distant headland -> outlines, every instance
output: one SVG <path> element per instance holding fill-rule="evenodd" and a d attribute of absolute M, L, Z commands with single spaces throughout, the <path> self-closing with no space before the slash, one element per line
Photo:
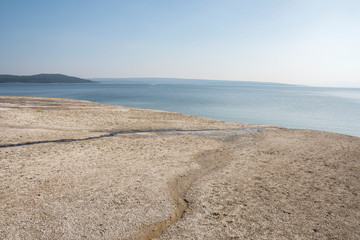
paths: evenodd
<path fill-rule="evenodd" d="M 0 75 L 0 83 L 93 83 L 93 81 L 75 77 L 59 74 L 38 74 L 36 75 L 27 76 L 9 75 Z"/>

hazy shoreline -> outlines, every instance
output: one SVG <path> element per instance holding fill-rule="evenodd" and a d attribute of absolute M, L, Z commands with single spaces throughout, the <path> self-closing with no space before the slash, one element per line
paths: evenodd
<path fill-rule="evenodd" d="M 100 104 L 86 101 L 54 98 L 24 97 L 0 97 L 0 127 L 2 132 L 0 145 L 39 141 L 44 141 L 39 144 L 0 148 L 1 203 L 0 208 L 0 238 L 5 239 L 39 238 L 148 239 L 156 237 L 160 239 L 187 239 L 192 237 L 206 239 L 254 238 L 275 239 L 327 239 L 331 238 L 356 239 L 360 237 L 360 204 L 358 196 L 360 192 L 360 138 L 327 132 L 272 127 L 251 131 L 262 126 L 258 125 L 220 121 L 170 112 Z M 104 138 L 96 138 L 109 132 L 143 130 Z M 156 129 L 170 129 L 199 130 L 179 132 L 147 132 Z M 63 142 L 49 142 L 61 139 L 87 139 L 83 141 Z M 199 131 L 202 129 L 224 129 L 216 131 Z"/>

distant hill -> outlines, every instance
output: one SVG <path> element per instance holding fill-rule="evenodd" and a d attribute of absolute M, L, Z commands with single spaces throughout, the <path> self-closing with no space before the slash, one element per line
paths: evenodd
<path fill-rule="evenodd" d="M 37 75 L 26 76 L 8 75 L 0 75 L 0 83 L 93 83 L 93 81 L 88 80 L 70 76 L 68 76 L 60 74 L 39 74 Z"/>

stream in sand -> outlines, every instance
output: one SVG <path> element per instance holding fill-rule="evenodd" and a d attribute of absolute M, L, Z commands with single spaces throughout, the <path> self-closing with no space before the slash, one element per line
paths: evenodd
<path fill-rule="evenodd" d="M 217 171 L 225 167 L 232 159 L 232 155 L 234 150 L 240 147 L 239 143 L 236 140 L 240 138 L 257 132 L 262 129 L 275 129 L 279 127 L 248 127 L 244 128 L 234 128 L 212 129 L 163 129 L 141 130 L 115 131 L 95 137 L 91 137 L 80 139 L 63 139 L 43 141 L 39 141 L 4 145 L 0 145 L 0 148 L 15 147 L 30 145 L 52 143 L 74 142 L 92 140 L 112 137 L 123 134 L 150 133 L 194 133 L 200 137 L 205 137 L 200 134 L 203 133 L 208 134 L 214 132 L 221 132 L 215 136 L 217 138 L 221 138 L 224 143 L 221 148 L 206 151 L 201 153 L 196 156 L 196 162 L 199 164 L 200 168 L 191 170 L 184 175 L 174 177 L 169 183 L 169 188 L 171 192 L 172 203 L 174 207 L 170 215 L 162 221 L 141 227 L 138 231 L 135 238 L 148 240 L 160 237 L 163 231 L 164 231 L 182 218 L 184 214 L 189 207 L 189 202 L 185 196 L 192 185 L 201 178 L 215 171 Z"/>
<path fill-rule="evenodd" d="M 14 147 L 21 146 L 39 144 L 52 143 L 71 142 L 82 141 L 98 139 L 102 138 L 111 137 L 121 134 L 125 134 L 146 133 L 159 133 L 180 132 L 205 132 L 222 131 L 226 131 L 247 130 L 257 131 L 260 129 L 273 128 L 275 127 L 249 127 L 245 128 L 240 128 L 218 129 L 163 129 L 141 130 L 134 130 L 120 131 L 116 131 L 98 136 L 79 139 L 63 139 L 51 140 L 41 141 L 27 142 L 14 144 L 10 144 L 0 145 L 0 148 Z"/>

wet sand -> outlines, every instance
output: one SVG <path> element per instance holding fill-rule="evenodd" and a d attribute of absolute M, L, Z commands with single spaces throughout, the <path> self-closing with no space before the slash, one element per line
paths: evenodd
<path fill-rule="evenodd" d="M 276 127 L 218 121 L 175 113 L 101 104 L 85 101 L 54 98 L 12 97 L 0 97 L 0 239 L 216 239 L 360 239 L 360 138 L 326 132 L 302 130 L 292 130 Z M 141 131 L 110 135 L 122 131 Z M 153 131 L 168 128 L 168 132 Z M 205 130 L 201 131 L 185 131 L 181 130 Z"/>

